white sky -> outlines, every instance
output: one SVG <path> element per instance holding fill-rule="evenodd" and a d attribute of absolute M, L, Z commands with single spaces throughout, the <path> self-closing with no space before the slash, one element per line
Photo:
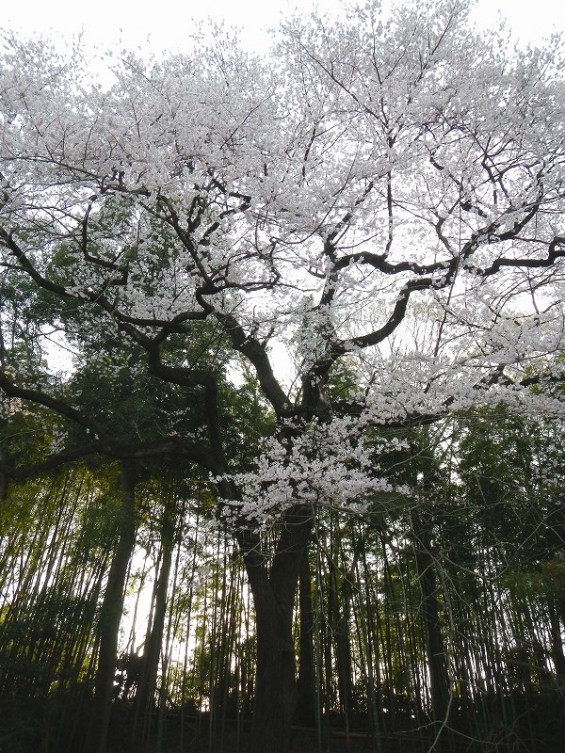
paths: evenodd
<path fill-rule="evenodd" d="M 3 11 L 3 27 L 28 33 L 43 32 L 57 36 L 71 37 L 84 30 L 87 42 L 106 47 L 120 43 L 126 46 L 149 45 L 157 49 L 181 50 L 194 28 L 194 22 L 207 16 L 242 27 L 244 41 L 257 48 L 264 46 L 268 27 L 276 26 L 281 14 L 287 17 L 296 11 L 297 0 L 172 0 L 39 0 L 14 0 Z M 565 31 L 565 3 L 561 0 L 478 0 L 480 23 L 488 24 L 501 12 L 522 42 L 537 42 L 553 31 Z M 341 5 L 340 0 L 302 0 L 299 5 L 303 11 L 315 7 L 325 10 Z"/>

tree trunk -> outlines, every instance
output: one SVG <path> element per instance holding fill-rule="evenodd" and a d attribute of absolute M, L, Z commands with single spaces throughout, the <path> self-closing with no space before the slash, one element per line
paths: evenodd
<path fill-rule="evenodd" d="M 253 721 L 248 753 L 286 753 L 289 749 L 291 731 L 296 699 L 295 654 L 292 631 L 293 612 L 300 568 L 304 558 L 311 526 L 312 511 L 299 505 L 286 514 L 270 569 L 259 547 L 257 537 L 240 533 L 240 544 L 244 553 L 246 568 L 253 596 L 256 616 L 257 657 Z"/>
<path fill-rule="evenodd" d="M 249 753 L 283 753 L 287 752 L 296 699 L 295 676 L 295 659 L 291 627 L 292 611 L 282 608 L 276 601 L 273 594 L 267 591 L 261 594 L 254 593 L 257 622 L 257 660 L 252 735 Z"/>
<path fill-rule="evenodd" d="M 88 753 L 105 753 L 110 720 L 117 655 L 119 627 L 123 610 L 123 600 L 128 567 L 135 543 L 136 526 L 135 521 L 135 470 L 124 461 L 121 472 L 121 505 L 119 515 L 119 536 L 116 550 L 111 565 L 98 624 L 99 640 L 99 653 L 90 730 L 86 745 Z"/>

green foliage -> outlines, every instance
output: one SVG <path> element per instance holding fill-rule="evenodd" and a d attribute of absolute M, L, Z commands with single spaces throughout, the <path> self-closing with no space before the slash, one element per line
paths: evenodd
<path fill-rule="evenodd" d="M 518 569 L 507 574 L 504 579 L 505 585 L 518 596 L 545 601 L 549 599 L 558 601 L 565 600 L 565 550 L 531 569 Z"/>
<path fill-rule="evenodd" d="M 272 434 L 275 426 L 275 415 L 265 399 L 262 393 L 256 378 L 249 369 L 243 368 L 243 379 L 236 385 L 226 384 L 222 390 L 221 395 L 222 414 L 221 419 L 225 434 L 226 451 L 233 459 L 232 468 L 237 471 L 250 469 L 256 460 L 259 447 L 262 439 Z"/>

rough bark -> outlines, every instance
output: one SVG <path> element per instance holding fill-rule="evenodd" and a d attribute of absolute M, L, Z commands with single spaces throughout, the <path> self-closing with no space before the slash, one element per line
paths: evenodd
<path fill-rule="evenodd" d="M 244 553 L 246 568 L 253 596 L 256 616 L 257 657 L 253 721 L 248 753 L 288 753 L 296 699 L 295 654 L 292 631 L 293 610 L 301 564 L 304 558 L 311 526 L 311 510 L 298 505 L 285 516 L 276 551 L 270 569 L 252 537 L 240 536 L 240 544 Z"/>

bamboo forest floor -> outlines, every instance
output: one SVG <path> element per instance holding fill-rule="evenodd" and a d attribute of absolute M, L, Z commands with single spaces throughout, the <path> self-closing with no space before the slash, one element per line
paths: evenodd
<path fill-rule="evenodd" d="M 565 753 L 565 709 L 548 703 L 543 707 L 529 707 L 526 714 L 518 714 L 504 721 L 492 718 L 487 726 L 478 723 L 478 714 L 473 720 L 460 718 L 454 722 L 458 730 L 431 723 L 384 730 L 377 740 L 370 732 L 367 716 L 357 717 L 346 731 L 343 718 L 336 715 L 325 719 L 320 728 L 296 724 L 292 730 L 289 753 Z M 133 750 L 153 753 L 245 753 L 250 729 L 250 718 L 227 719 L 210 724 L 209 714 L 182 713 L 178 710 L 169 711 L 163 716 L 154 713 L 144 744 L 132 746 L 131 708 L 115 706 L 106 753 L 129 753 Z M 3 703 L 0 697 L 0 753 L 81 753 L 84 747 L 84 732 L 89 709 L 73 714 L 70 702 L 64 713 L 46 713 L 46 708 L 40 704 L 18 709 L 13 703 Z"/>
<path fill-rule="evenodd" d="M 465 732 L 431 724 L 420 727 L 381 734 L 378 741 L 368 730 L 367 719 L 359 720 L 347 732 L 340 719 L 333 719 L 322 731 L 303 725 L 293 726 L 289 753 L 565 753 L 565 714 L 560 714 L 558 718 L 540 720 L 532 718 L 526 724 L 524 719 L 511 721 L 510 728 L 495 724 L 479 738 Z M 162 745 L 149 746 L 147 753 L 245 753 L 249 730 L 249 724 L 240 725 L 228 719 L 223 727 L 211 732 L 205 719 L 186 719 L 181 743 L 179 720 L 171 716 L 168 721 Z M 118 743 L 116 747 L 109 749 L 107 753 L 125 753 L 123 746 Z"/>

